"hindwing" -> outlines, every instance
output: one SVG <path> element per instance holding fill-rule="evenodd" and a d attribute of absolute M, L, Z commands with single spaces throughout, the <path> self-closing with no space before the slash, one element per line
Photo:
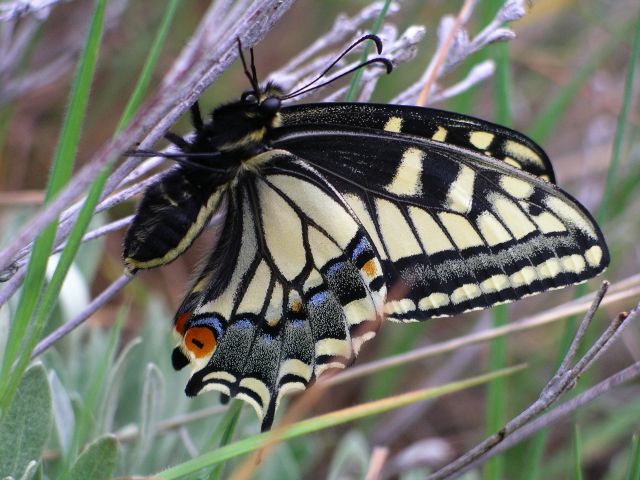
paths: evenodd
<path fill-rule="evenodd" d="M 309 382 L 328 369 L 343 368 L 353 360 L 363 342 L 373 337 L 377 328 L 386 292 L 380 262 L 368 235 L 339 194 L 317 171 L 286 152 L 271 154 L 272 163 L 258 174 L 247 173 L 229 194 L 227 220 L 219 242 L 176 316 L 176 329 L 181 341 L 174 354 L 174 366 L 181 367 L 190 362 L 194 371 L 186 388 L 189 396 L 211 389 L 249 401 L 262 420 L 263 429 L 270 428 L 277 403 L 285 392 L 304 389 Z"/>

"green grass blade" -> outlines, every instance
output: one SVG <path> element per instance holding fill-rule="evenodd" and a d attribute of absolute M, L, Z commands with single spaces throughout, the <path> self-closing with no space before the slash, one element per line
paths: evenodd
<path fill-rule="evenodd" d="M 629 109 L 632 103 L 634 82 L 636 70 L 640 53 L 640 13 L 637 18 L 632 44 L 631 54 L 626 79 L 621 110 L 619 112 L 612 153 L 606 180 L 605 188 L 600 206 L 596 216 L 599 223 L 603 223 L 607 218 L 609 207 L 609 203 L 612 195 L 618 169 L 622 142 L 627 124 L 629 115 Z"/>
<path fill-rule="evenodd" d="M 22 354 L 16 369 L 17 373 L 23 371 L 29 360 L 32 351 L 39 339 L 57 299 L 59 291 L 81 243 L 82 238 L 90 222 L 103 189 L 111 171 L 112 166 L 108 165 L 101 171 L 92 185 L 70 234 L 51 281 L 45 292 L 34 321 L 34 326 Z M 170 25 L 176 11 L 179 0 L 170 0 L 157 34 L 152 44 L 151 49 L 133 93 L 118 124 L 117 131 L 121 131 L 131 119 L 140 104 L 147 89 L 160 52 Z M 8 388 L 13 388 L 20 376 L 15 376 Z"/>
<path fill-rule="evenodd" d="M 511 96 L 511 68 L 508 42 L 493 45 L 490 51 L 496 64 L 495 85 L 495 115 L 497 123 L 507 126 L 512 125 Z M 492 435 L 505 425 L 507 420 L 506 415 L 507 387 L 505 378 L 500 378 L 488 383 L 486 402 L 486 435 Z M 490 348 L 489 371 L 495 371 L 505 367 L 507 354 L 507 337 L 500 337 L 491 341 Z M 487 461 L 483 469 L 483 479 L 488 480 L 504 479 L 506 466 L 505 455 L 498 455 Z M 492 314 L 492 322 L 494 327 L 504 326 L 509 320 L 508 305 L 501 305 L 494 308 Z M 482 23 L 489 23 L 504 3 L 500 0 L 493 0 L 488 8 Z"/>
<path fill-rule="evenodd" d="M 496 378 L 506 376 L 522 370 L 524 367 L 518 366 L 474 377 L 435 388 L 429 388 L 363 404 L 298 422 L 282 429 L 263 433 L 241 440 L 212 451 L 173 467 L 157 475 L 161 479 L 172 480 L 184 477 L 222 462 L 257 450 L 266 445 L 278 441 L 285 441 L 369 416 L 378 414 L 420 401 L 441 396 L 467 388 L 483 384 Z"/>
<path fill-rule="evenodd" d="M 632 438 L 631 446 L 625 479 L 628 480 L 640 480 L 640 438 L 638 434 L 635 434 Z"/>
<path fill-rule="evenodd" d="M 588 62 L 578 69 L 576 73 L 566 85 L 561 88 L 561 89 L 538 115 L 532 126 L 529 130 L 529 135 L 539 143 L 544 143 L 549 136 L 554 130 L 558 122 L 570 104 L 578 94 L 581 88 L 592 76 L 600 65 L 612 55 L 628 37 L 634 22 L 630 21 L 617 30 L 598 52 L 591 57 Z"/>
<path fill-rule="evenodd" d="M 118 124 L 117 131 L 121 131 L 128 123 L 132 118 L 141 103 L 151 81 L 154 70 L 168 32 L 178 7 L 180 0 L 169 0 L 168 4 L 157 33 L 152 43 L 150 51 L 137 83 Z"/>
<path fill-rule="evenodd" d="M 580 429 L 577 423 L 574 427 L 574 480 L 583 480 L 582 465 L 582 456 L 581 445 L 582 445 Z"/>
<path fill-rule="evenodd" d="M 231 404 L 215 433 L 212 439 L 215 440 L 219 439 L 219 447 L 223 447 L 230 442 L 236 427 L 244 402 L 235 398 Z M 209 477 L 209 480 L 218 480 L 222 478 L 225 463 L 221 462 L 215 466 Z"/>
<path fill-rule="evenodd" d="M 530 442 L 528 442 L 525 458 L 526 462 L 523 469 L 523 480 L 534 480 L 540 478 L 542 460 L 546 445 L 548 434 L 547 429 L 540 431 L 538 434 L 534 436 Z"/>
<path fill-rule="evenodd" d="M 506 378 L 499 378 L 489 383 L 487 387 L 486 406 L 486 431 L 487 435 L 492 435 L 501 429 L 506 422 L 507 409 L 506 408 L 507 393 Z M 495 371 L 505 367 L 506 362 L 507 342 L 507 337 L 499 337 L 491 341 L 490 352 L 490 371 Z M 486 462 L 483 471 L 483 478 L 486 480 L 504 478 L 505 460 L 503 455 L 498 455 Z M 506 305 L 500 305 L 493 310 L 493 326 L 496 327 L 504 326 L 508 321 L 508 309 Z"/>
<path fill-rule="evenodd" d="M 355 72 L 348 91 L 344 100 L 348 102 L 354 101 L 363 72 L 364 70 L 360 69 Z M 382 8 L 378 17 L 377 17 L 371 30 L 371 34 L 377 34 L 381 27 L 392 0 L 386 0 Z M 361 57 L 361 62 L 366 61 L 370 51 L 371 45 L 367 44 Z"/>
<path fill-rule="evenodd" d="M 102 32 L 106 0 L 97 0 L 85 47 L 82 53 L 70 98 L 68 111 L 65 117 L 59 142 L 57 146 L 45 193 L 45 203 L 49 203 L 62 189 L 70 179 L 74 165 L 80 136 L 86 112 L 91 85 L 96 66 Z M 0 389 L 2 393 L 0 400 L 0 407 L 4 413 L 12 398 L 20 378 L 27 363 L 22 361 L 22 370 L 17 369 L 10 375 L 12 367 L 22 348 L 33 312 L 37 304 L 44 281 L 47 262 L 52 249 L 57 229 L 57 222 L 52 222 L 38 237 L 34 244 L 16 314 L 9 336 L 9 341 L 6 349 L 0 374 Z M 28 358 L 31 352 L 22 350 L 22 356 Z"/>

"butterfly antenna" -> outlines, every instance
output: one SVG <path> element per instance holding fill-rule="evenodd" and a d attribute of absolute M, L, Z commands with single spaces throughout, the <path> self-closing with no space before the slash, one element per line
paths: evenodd
<path fill-rule="evenodd" d="M 341 60 L 356 47 L 369 39 L 375 43 L 378 54 L 381 54 L 383 46 L 381 40 L 377 35 L 369 34 L 361 37 L 344 50 L 337 58 L 314 79 L 305 85 L 286 95 L 283 99 L 292 98 L 306 91 L 310 91 L 314 89 L 306 90 L 323 77 Z M 368 65 L 370 63 L 365 62 L 354 69 L 349 71 L 348 73 Z M 344 75 L 342 75 L 322 84 L 325 85 Z M 391 65 L 391 63 L 387 60 L 382 62 Z M 388 74 L 390 71 L 389 66 L 387 66 Z"/>
<path fill-rule="evenodd" d="M 378 58 L 371 59 L 356 66 L 339 75 L 335 76 L 324 82 L 310 87 L 305 90 L 299 90 L 282 97 L 281 100 L 289 99 L 299 95 L 304 94 L 323 87 L 337 80 L 371 64 L 383 64 L 386 69 L 386 73 L 389 74 L 393 69 L 393 65 L 391 61 L 383 57 L 376 57 Z"/>
<path fill-rule="evenodd" d="M 243 53 L 241 41 L 239 37 L 237 39 L 239 54 L 243 66 L 244 72 L 250 83 L 257 97 L 259 91 L 259 87 L 255 65 L 253 48 L 250 48 L 250 63 L 251 71 L 249 71 L 246 60 Z"/>

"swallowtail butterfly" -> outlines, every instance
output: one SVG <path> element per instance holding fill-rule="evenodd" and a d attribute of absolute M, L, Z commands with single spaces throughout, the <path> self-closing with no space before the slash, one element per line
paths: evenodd
<path fill-rule="evenodd" d="M 217 107 L 205 122 L 196 103 L 191 110 L 195 134 L 188 140 L 171 133 L 166 135 L 182 152 L 163 155 L 179 162 L 146 191 L 124 241 L 124 263 L 129 273 L 166 264 L 185 252 L 216 212 L 226 212 L 219 240 L 193 282 L 173 321 L 179 342 L 172 355 L 174 368 L 192 367 L 185 394 L 192 396 L 211 389 L 242 399 L 254 406 L 265 430 L 271 427 L 277 405 L 285 393 L 303 390 L 326 370 L 347 368 L 366 341 L 374 337 L 382 319 L 409 323 L 488 307 L 547 290 L 582 282 L 604 271 L 610 259 L 603 235 L 590 214 L 576 200 L 555 185 L 553 170 L 546 153 L 534 142 L 516 131 L 467 116 L 426 108 L 365 103 L 325 103 L 282 106 L 283 101 L 319 85 L 311 84 L 287 95 L 275 84 L 259 87 L 252 56 L 250 73 L 241 52 L 244 68 L 252 86 L 238 101 Z M 140 157 L 157 153 L 135 151 Z"/>

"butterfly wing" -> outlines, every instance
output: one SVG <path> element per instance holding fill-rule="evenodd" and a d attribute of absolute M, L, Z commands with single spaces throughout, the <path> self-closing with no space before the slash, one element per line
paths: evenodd
<path fill-rule="evenodd" d="M 285 110 L 281 134 L 274 141 L 274 146 L 291 151 L 319 170 L 342 195 L 368 233 L 380 256 L 388 287 L 400 284 L 403 294 L 389 298 L 385 310 L 391 320 L 406 321 L 423 320 L 435 316 L 450 315 L 507 302 L 546 290 L 581 282 L 603 271 L 609 260 L 606 244 L 598 226 L 586 210 L 570 196 L 540 176 L 552 174 L 536 161 L 544 158 L 531 141 L 517 140 L 529 154 L 520 157 L 521 168 L 472 148 L 465 148 L 459 143 L 451 144 L 399 131 L 366 129 L 349 125 L 320 128 L 316 121 L 329 115 L 309 115 L 310 128 L 300 121 L 290 123 Z M 526 173 L 538 164 L 537 176 Z M 492 132 L 502 145 L 509 141 Z M 341 106 L 329 106 L 330 113 Z M 370 105 L 362 105 L 367 112 Z"/>
<path fill-rule="evenodd" d="M 280 111 L 282 127 L 278 130 L 274 144 L 278 144 L 278 137 L 289 135 L 295 132 L 307 132 L 309 145 L 313 145 L 312 135 L 326 131 L 357 131 L 361 129 L 378 131 L 382 136 L 400 132 L 404 138 L 417 137 L 418 141 L 436 145 L 445 145 L 451 148 L 458 148 L 466 152 L 483 154 L 502 161 L 516 168 L 555 183 L 555 177 L 551 163 L 543 149 L 525 135 L 511 129 L 489 122 L 456 113 L 429 108 L 397 105 L 353 103 L 320 103 L 299 105 L 284 108 Z"/>
<path fill-rule="evenodd" d="M 193 372 L 186 389 L 188 396 L 208 390 L 217 390 L 228 396 L 242 398 L 253 406 L 261 419 L 263 430 L 271 426 L 276 405 L 284 393 L 304 389 L 309 382 L 328 369 L 343 368 L 351 362 L 363 342 L 373 337 L 377 328 L 386 290 L 378 257 L 369 237 L 340 195 L 315 169 L 287 152 L 268 152 L 270 164 L 258 173 L 246 173 L 232 191 L 228 191 L 228 214 L 220 240 L 176 316 L 176 331 L 181 339 L 174 356 L 174 366 L 181 367 L 191 362 Z"/>
<path fill-rule="evenodd" d="M 485 307 L 578 282 L 600 273 L 608 263 L 608 252 L 600 230 L 586 210 L 553 183 L 553 172 L 545 153 L 529 139 L 510 130 L 465 117 L 407 107 L 337 104 L 283 108 L 281 115 L 282 127 L 273 132 L 272 150 L 251 159 L 252 169 L 242 174 L 235 186 L 220 193 L 220 200 L 229 206 L 221 238 L 174 318 L 179 341 L 172 358 L 176 369 L 190 364 L 193 372 L 185 390 L 191 396 L 210 389 L 251 403 L 261 419 L 263 431 L 271 426 L 276 406 L 285 393 L 303 389 L 325 370 L 348 366 L 364 342 L 373 337 L 383 314 L 396 321 L 413 321 Z"/>

